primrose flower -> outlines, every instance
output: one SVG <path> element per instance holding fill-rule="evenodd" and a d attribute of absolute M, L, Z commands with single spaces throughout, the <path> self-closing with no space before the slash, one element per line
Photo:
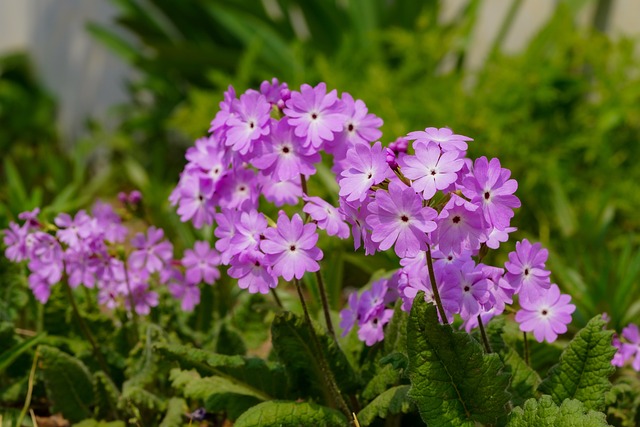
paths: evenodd
<path fill-rule="evenodd" d="M 457 180 L 457 172 L 464 166 L 464 160 L 459 157 L 459 151 L 454 151 L 442 152 L 439 146 L 433 142 L 426 145 L 422 144 L 415 146 L 415 156 L 404 156 L 403 161 L 402 173 L 408 178 L 412 180 L 411 186 L 418 192 L 421 192 L 425 200 L 431 199 L 435 194 L 437 190 L 443 190 L 447 188 Z"/>
<path fill-rule="evenodd" d="M 532 300 L 521 299 L 520 302 L 522 309 L 517 312 L 515 319 L 520 325 L 520 330 L 527 332 L 533 332 L 535 339 L 539 342 L 546 341 L 550 343 L 555 341 L 558 335 L 567 332 L 567 325 L 572 321 L 571 314 L 575 311 L 576 306 L 570 303 L 571 297 L 565 294 L 561 294 L 557 285 L 552 284 L 547 291 L 539 295 L 536 299 Z"/>
<path fill-rule="evenodd" d="M 437 214 L 434 209 L 423 206 L 421 197 L 411 188 L 393 180 L 388 187 L 389 192 L 380 189 L 375 192 L 375 200 L 367 206 L 370 213 L 366 219 L 367 223 L 373 231 L 372 236 L 373 241 L 379 243 L 379 249 L 383 251 L 389 249 L 393 244 L 396 254 L 400 257 L 412 257 L 422 250 L 426 250 L 427 240 L 427 233 L 434 231 L 436 227 L 434 220 Z"/>
<path fill-rule="evenodd" d="M 440 146 L 443 151 L 466 151 L 468 147 L 467 141 L 471 141 L 474 139 L 461 135 L 454 134 L 452 130 L 448 128 L 441 128 L 429 127 L 422 131 L 417 131 L 411 132 L 407 135 L 407 139 L 414 140 L 414 148 L 421 144 L 428 144 L 429 142 L 433 142 Z"/>
<path fill-rule="evenodd" d="M 296 136 L 305 138 L 305 147 L 310 146 L 318 150 L 325 141 L 332 141 L 337 133 L 343 129 L 344 117 L 342 113 L 343 107 L 335 89 L 326 94 L 326 83 L 321 83 L 314 87 L 303 83 L 300 92 L 293 91 L 290 98 L 286 103 L 285 113 L 288 124 L 294 127 Z"/>
<path fill-rule="evenodd" d="M 338 209 L 324 200 L 318 197 L 309 197 L 303 194 L 303 198 L 306 202 L 303 211 L 311 216 L 312 219 L 317 222 L 318 228 L 326 231 L 329 236 L 337 236 L 342 239 L 348 238 L 350 234 L 349 229 Z"/>
<path fill-rule="evenodd" d="M 474 250 L 478 249 L 485 233 L 484 222 L 482 213 L 478 206 L 472 204 L 457 195 L 453 194 L 450 199 L 440 213 L 436 221 L 437 227 L 435 234 L 434 241 L 438 242 L 439 248 L 442 252 L 447 253 L 452 252 L 457 254 L 466 249 Z"/>
<path fill-rule="evenodd" d="M 386 154 L 378 140 L 372 147 L 367 144 L 359 143 L 350 148 L 347 153 L 347 162 L 351 166 L 342 172 L 342 177 L 339 182 L 340 189 L 339 195 L 345 197 L 347 202 L 358 200 L 361 202 L 367 197 L 368 191 L 372 185 L 378 184 L 386 178 L 390 176 L 391 172 L 386 160 Z"/>
<path fill-rule="evenodd" d="M 91 218 L 83 209 L 76 214 L 73 220 L 69 214 L 62 213 L 57 216 L 54 221 L 56 225 L 61 228 L 57 231 L 56 235 L 60 241 L 72 247 L 77 246 L 80 241 L 86 238 L 91 234 L 90 222 Z"/>
<path fill-rule="evenodd" d="M 520 201 L 514 194 L 518 186 L 516 179 L 509 179 L 510 171 L 501 167 L 499 160 L 495 158 L 488 161 L 486 157 L 481 157 L 475 160 L 471 173 L 462 180 L 462 192 L 471 202 L 480 206 L 483 212 L 487 223 L 500 230 L 505 230 L 509 225 L 511 219 L 514 215 L 513 209 L 520 207 Z"/>
<path fill-rule="evenodd" d="M 226 124 L 229 128 L 226 134 L 226 140 L 225 145 L 230 146 L 233 150 L 245 155 L 251 152 L 253 148 L 254 142 L 269 134 L 270 130 L 270 116 L 271 106 L 264 96 L 255 90 L 250 90 L 240 96 L 240 100 L 232 100 L 232 106 L 233 114 L 228 117 Z"/>
<path fill-rule="evenodd" d="M 622 344 L 627 347 L 629 354 L 630 352 L 629 358 L 633 357 L 632 365 L 633 369 L 640 372 L 640 330 L 636 324 L 630 324 L 622 330 L 622 336 L 630 342 Z"/>
<path fill-rule="evenodd" d="M 505 278 L 515 290 L 515 292 L 520 294 L 522 299 L 535 299 L 541 294 L 546 292 L 550 285 L 550 272 L 545 269 L 545 263 L 548 257 L 548 250 L 542 248 L 541 243 L 531 244 L 526 238 L 520 242 L 516 242 L 516 251 L 508 254 L 509 260 L 505 264 L 506 273 Z"/>
<path fill-rule="evenodd" d="M 220 263 L 220 256 L 216 250 L 211 248 L 209 243 L 205 241 L 198 241 L 194 243 L 194 248 L 185 250 L 182 260 L 182 265 L 186 268 L 185 277 L 187 284 L 197 284 L 202 281 L 211 285 L 220 277 L 220 273 L 217 267 Z"/>
<path fill-rule="evenodd" d="M 130 255 L 128 261 L 130 266 L 135 270 L 140 270 L 145 269 L 150 273 L 162 270 L 165 265 L 169 263 L 173 255 L 173 247 L 171 243 L 165 240 L 161 241 L 164 236 L 163 230 L 152 226 L 147 231 L 147 237 L 142 233 L 136 234 L 131 240 L 131 245 L 136 249 Z"/>
<path fill-rule="evenodd" d="M 274 277 L 264 254 L 256 250 L 248 250 L 232 258 L 231 262 L 231 266 L 228 270 L 229 276 L 238 279 L 238 286 L 242 289 L 247 289 L 249 293 L 256 293 L 267 294 L 271 288 L 277 287 L 277 277 Z"/>
<path fill-rule="evenodd" d="M 318 237 L 315 224 L 304 224 L 300 216 L 295 213 L 290 221 L 285 213 L 281 211 L 277 221 L 277 228 L 268 228 L 264 233 L 266 239 L 261 241 L 260 248 L 267 255 L 266 260 L 272 267 L 273 274 L 290 282 L 294 278 L 301 279 L 306 272 L 317 272 L 321 266 L 316 262 L 322 259 L 323 254 L 321 250 L 316 247 Z"/>

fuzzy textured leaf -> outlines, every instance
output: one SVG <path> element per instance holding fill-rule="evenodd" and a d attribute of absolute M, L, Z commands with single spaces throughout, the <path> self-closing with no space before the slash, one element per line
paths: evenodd
<path fill-rule="evenodd" d="M 603 329 L 606 324 L 599 315 L 589 321 L 585 327 L 579 331 L 561 355 L 559 363 L 553 367 L 539 387 L 540 392 L 551 395 L 556 404 L 560 404 L 566 399 L 576 399 L 584 403 L 586 408 L 598 411 L 605 410 L 605 395 L 611 388 L 611 384 L 608 378 L 616 369 L 610 364 L 616 349 L 611 345 L 613 332 Z"/>
<path fill-rule="evenodd" d="M 506 390 L 509 382 L 509 376 L 503 372 L 503 365 L 497 353 L 485 355 L 479 343 L 465 332 L 454 331 L 450 325 L 439 324 L 435 306 L 426 303 L 423 296 L 419 295 L 415 298 L 409 319 L 407 336 L 409 360 L 409 376 L 411 383 L 409 395 L 416 403 L 422 419 L 429 425 L 473 426 L 476 422 L 485 423 L 492 423 L 505 412 L 505 406 L 509 400 L 509 394 Z"/>
<path fill-rule="evenodd" d="M 487 331 L 492 349 L 500 356 L 502 361 L 505 366 L 504 371 L 510 375 L 511 379 L 508 390 L 511 394 L 511 401 L 514 406 L 521 406 L 527 399 L 539 397 L 535 393 L 541 381 L 541 379 L 537 372 L 529 366 L 524 361 L 513 347 L 505 343 L 502 337 L 505 321 L 503 317 L 497 317 L 492 319 L 487 326 Z"/>
<path fill-rule="evenodd" d="M 170 372 L 170 378 L 174 387 L 183 391 L 185 397 L 196 399 L 205 400 L 212 394 L 221 393 L 230 393 L 238 395 L 252 396 L 262 401 L 270 399 L 270 396 L 245 384 L 234 381 L 232 378 L 226 377 L 213 376 L 201 377 L 195 370 L 185 371 L 175 369 Z"/>
<path fill-rule="evenodd" d="M 357 417 L 360 425 L 364 427 L 369 425 L 377 418 L 385 418 L 391 414 L 407 413 L 415 410 L 415 406 L 408 396 L 410 385 L 400 385 L 387 390 L 381 394 L 359 412 Z"/>
<path fill-rule="evenodd" d="M 80 360 L 65 353 L 53 347 L 42 345 L 39 349 L 41 364 L 47 395 L 52 404 L 52 413 L 61 412 L 67 420 L 75 422 L 90 418 L 93 414 L 90 408 L 94 400 L 93 379 L 90 372 Z"/>
<path fill-rule="evenodd" d="M 333 409 L 308 402 L 278 401 L 262 402 L 248 410 L 239 417 L 234 424 L 234 427 L 296 427 L 303 426 L 326 427 L 344 427 L 348 426 L 348 422 L 341 413 Z"/>
<path fill-rule="evenodd" d="M 401 373 L 390 364 L 385 364 L 380 370 L 367 384 L 362 393 L 363 400 L 371 400 L 385 391 L 392 385 L 398 384 L 401 378 Z"/>
<path fill-rule="evenodd" d="M 270 398 L 286 398 L 286 375 L 281 365 L 263 360 L 255 357 L 233 356 L 223 355 L 179 344 L 158 344 L 154 347 L 157 352 L 169 359 L 178 361 L 183 368 L 194 368 L 203 376 L 216 376 L 225 378 L 262 392 Z"/>
<path fill-rule="evenodd" d="M 229 420 L 234 421 L 242 414 L 252 407 L 262 402 L 254 396 L 239 395 L 234 393 L 217 393 L 209 396 L 205 402 L 205 409 L 210 413 L 215 413 L 224 412 Z"/>
<path fill-rule="evenodd" d="M 95 403 L 94 416 L 98 419 L 116 419 L 119 417 L 118 402 L 120 395 L 120 393 L 113 381 L 102 371 L 99 371 L 94 374 L 94 385 Z"/>
<path fill-rule="evenodd" d="M 552 397 L 544 394 L 540 400 L 530 399 L 526 401 L 523 408 L 518 407 L 514 409 L 507 424 L 507 427 L 601 427 L 610 425 L 606 422 L 605 414 L 600 412 L 587 409 L 584 404 L 579 401 L 572 399 L 565 400 L 560 407 L 555 404 Z"/>
<path fill-rule="evenodd" d="M 332 401 L 331 392 L 320 385 L 324 384 L 322 366 L 318 359 L 318 355 L 314 345 L 314 340 L 310 330 L 304 319 L 290 312 L 284 312 L 276 316 L 272 325 L 272 337 L 273 347 L 279 360 L 285 366 L 294 390 L 307 393 L 311 396 L 323 398 L 327 401 Z M 345 355 L 333 339 L 315 328 L 317 337 L 320 344 L 323 355 L 335 377 L 339 389 L 345 393 L 353 393 L 358 389 L 359 380 Z"/>
<path fill-rule="evenodd" d="M 182 427 L 184 424 L 184 413 L 187 411 L 188 407 L 185 400 L 177 397 L 173 397 L 168 400 L 167 406 L 167 410 L 165 416 L 159 426 L 160 427 Z"/>

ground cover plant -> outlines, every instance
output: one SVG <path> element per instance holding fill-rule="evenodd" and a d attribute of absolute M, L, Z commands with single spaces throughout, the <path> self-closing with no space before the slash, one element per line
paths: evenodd
<path fill-rule="evenodd" d="M 521 208 L 517 180 L 498 158 L 468 157 L 469 146 L 483 143 L 444 127 L 431 127 L 385 138 L 380 130 L 383 122 L 360 100 L 321 83 L 293 88 L 274 79 L 240 93 L 229 86 L 207 134 L 186 151 L 186 164 L 169 198 L 178 218 L 196 228 L 199 238 L 179 253 L 170 239 L 150 219 L 141 192 L 121 193 L 116 201 L 96 203 L 90 211 L 41 213 L 39 209 L 24 212 L 4 232 L 5 266 L 14 272 L 10 296 L 25 305 L 25 283 L 38 301 L 39 319 L 16 320 L 9 312 L 1 334 L 6 350 L 0 354 L 2 402 L 7 402 L 3 422 L 18 426 L 39 414 L 58 413 L 77 425 L 175 425 L 232 423 L 236 426 L 305 425 L 568 425 L 632 425 L 637 417 L 638 325 L 628 324 L 618 337 L 607 326 L 607 314 L 597 315 L 563 341 L 576 309 L 571 296 L 561 292 L 547 266 L 551 254 L 540 244 L 523 238 L 506 250 L 516 209 Z M 344 259 L 363 267 L 348 280 L 356 286 L 338 315 L 327 283 L 344 275 Z M 506 262 L 489 263 L 494 252 L 506 251 Z M 71 315 L 75 331 L 64 331 Z"/>

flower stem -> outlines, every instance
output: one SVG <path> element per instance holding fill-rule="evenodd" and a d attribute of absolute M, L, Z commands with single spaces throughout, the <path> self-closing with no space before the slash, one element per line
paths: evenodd
<path fill-rule="evenodd" d="M 480 329 L 482 339 L 485 349 L 486 353 L 488 354 L 492 353 L 492 349 L 488 340 L 481 316 L 480 313 L 477 317 L 479 329 Z"/>
<path fill-rule="evenodd" d="M 91 333 L 78 309 L 72 290 L 67 281 L 65 281 L 64 284 L 68 298 L 70 302 L 75 315 L 78 321 L 78 323 L 83 334 L 90 344 L 96 357 L 101 369 L 105 372 L 106 375 L 109 375 L 109 371 L 108 366 L 100 349 L 92 334 Z"/>
<path fill-rule="evenodd" d="M 326 325 L 329 332 L 334 341 L 337 341 L 334 328 L 332 322 L 330 314 L 330 309 L 327 296 L 327 293 L 322 276 L 320 271 L 315 272 L 324 314 Z M 300 180 L 303 193 L 308 196 L 308 190 L 306 180 L 303 174 L 300 174 Z M 308 219 L 308 213 L 307 216 Z"/>
<path fill-rule="evenodd" d="M 435 275 L 433 265 L 433 261 L 430 247 L 431 246 L 427 245 L 426 256 L 427 254 L 427 264 L 431 286 L 434 297 L 441 319 L 444 324 L 448 324 L 448 320 L 444 309 L 442 303 L 437 286 L 435 279 Z"/>
<path fill-rule="evenodd" d="M 336 383 L 333 374 L 330 369 L 326 360 L 319 340 L 316 334 L 302 291 L 300 281 L 294 277 L 294 281 L 303 310 L 306 322 L 308 325 L 310 333 L 317 356 L 317 360 L 320 366 L 326 386 L 329 388 L 337 406 L 342 413 L 349 419 L 351 416 L 351 412 Z"/>
<path fill-rule="evenodd" d="M 283 309 L 283 306 L 281 301 L 275 289 L 273 288 L 270 289 L 276 303 L 280 309 Z"/>
<path fill-rule="evenodd" d="M 524 360 L 527 366 L 529 366 L 530 362 L 529 346 L 528 342 L 528 338 L 527 333 L 523 331 L 524 347 Z"/>
<path fill-rule="evenodd" d="M 31 402 L 34 384 L 35 374 L 37 366 L 37 362 L 39 357 L 39 346 L 35 351 L 30 374 L 28 380 L 28 387 L 27 394 L 24 405 L 19 415 L 16 425 L 18 426 L 22 426 L 22 422 L 26 414 L 28 409 L 31 405 Z"/>

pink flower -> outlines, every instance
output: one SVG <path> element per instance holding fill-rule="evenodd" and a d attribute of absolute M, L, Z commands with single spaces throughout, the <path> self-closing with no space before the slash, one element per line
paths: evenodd
<path fill-rule="evenodd" d="M 368 207 L 370 213 L 366 219 L 367 223 L 373 231 L 372 236 L 373 241 L 379 243 L 379 249 L 383 251 L 388 249 L 395 244 L 395 252 L 400 257 L 412 257 L 422 250 L 426 250 L 427 244 L 427 233 L 435 230 L 436 226 L 434 220 L 437 214 L 434 209 L 423 206 L 422 199 L 413 189 L 393 180 L 388 187 L 389 191 L 377 190 L 375 194 L 375 200 Z"/>
<path fill-rule="evenodd" d="M 428 144 L 429 142 L 433 142 L 440 146 L 443 151 L 465 151 L 468 147 L 467 141 L 471 141 L 474 139 L 461 135 L 453 134 L 452 130 L 448 128 L 441 128 L 429 127 L 422 131 L 418 131 L 410 132 L 407 136 L 409 140 L 414 140 L 414 148 L 420 144 Z"/>
<path fill-rule="evenodd" d="M 440 250 L 444 253 L 448 253 L 452 252 L 458 254 L 465 250 L 474 250 L 479 248 L 481 240 L 485 240 L 485 231 L 482 213 L 478 206 L 472 204 L 457 195 L 453 194 L 448 202 L 438 216 L 436 221 L 437 225 L 433 241 L 438 243 Z"/>
<path fill-rule="evenodd" d="M 516 250 L 508 254 L 509 260 L 505 264 L 506 273 L 505 278 L 510 284 L 516 292 L 520 294 L 521 299 L 536 299 L 538 295 L 544 294 L 550 285 L 550 271 L 545 269 L 545 263 L 548 257 L 548 250 L 542 248 L 541 243 L 531 244 L 526 238 L 520 242 L 516 242 Z"/>
<path fill-rule="evenodd" d="M 185 250 L 182 260 L 182 265 L 186 268 L 185 275 L 187 284 L 197 284 L 202 281 L 211 285 L 220 277 L 220 273 L 217 267 L 220 263 L 220 256 L 216 250 L 211 248 L 209 243 L 205 241 L 197 241 L 194 245 L 194 249 L 189 249 Z"/>
<path fill-rule="evenodd" d="M 250 153 L 253 148 L 254 142 L 269 134 L 270 130 L 270 114 L 271 106 L 264 96 L 255 90 L 250 90 L 240 96 L 239 100 L 232 100 L 232 108 L 233 114 L 228 117 L 226 124 L 229 128 L 226 134 L 225 146 L 231 146 L 232 150 L 238 152 L 243 155 Z"/>
<path fill-rule="evenodd" d="M 300 216 L 295 213 L 290 221 L 285 213 L 281 211 L 277 221 L 277 228 L 268 228 L 264 234 L 266 239 L 261 242 L 260 247 L 263 252 L 267 254 L 266 260 L 272 267 L 274 275 L 289 281 L 294 278 L 301 279 L 305 272 L 314 272 L 320 269 L 318 262 L 323 255 L 322 251 L 316 247 L 318 237 L 315 224 L 304 224 Z"/>
<path fill-rule="evenodd" d="M 386 161 L 386 154 L 379 141 L 372 147 L 367 144 L 359 143 L 350 148 L 347 153 L 347 163 L 351 166 L 340 174 L 342 177 L 339 182 L 340 190 L 338 195 L 346 197 L 346 201 L 351 201 L 358 200 L 362 202 L 366 197 L 371 186 L 379 183 L 392 174 Z"/>
<path fill-rule="evenodd" d="M 136 249 L 130 255 L 128 261 L 130 266 L 135 270 L 140 270 L 145 269 L 150 273 L 162 270 L 165 265 L 172 259 L 173 253 L 173 248 L 172 244 L 165 240 L 161 241 L 164 236 L 163 230 L 152 226 L 147 231 L 147 237 L 141 233 L 136 234 L 131 240 L 131 245 Z"/>
<path fill-rule="evenodd" d="M 433 143 L 425 145 L 417 145 L 415 149 L 415 156 L 406 156 L 402 158 L 404 165 L 402 169 L 403 174 L 408 178 L 412 180 L 411 186 L 418 192 L 422 192 L 424 200 L 429 200 L 434 196 L 437 190 L 444 190 L 457 180 L 457 172 L 464 166 L 464 161 L 459 157 L 459 151 L 451 151 L 442 153 L 437 144 Z"/>
<path fill-rule="evenodd" d="M 549 289 L 534 300 L 527 300 L 521 299 L 520 302 L 522 309 L 517 312 L 515 319 L 520 325 L 520 330 L 527 332 L 533 331 L 535 339 L 539 342 L 545 340 L 550 343 L 556 340 L 558 334 L 564 334 L 567 330 L 567 326 L 572 320 L 571 314 L 576 310 L 575 305 L 569 303 L 571 299 L 570 295 L 561 294 L 557 285 L 552 284 Z"/>
<path fill-rule="evenodd" d="M 337 236 L 342 239 L 347 239 L 350 234 L 349 229 L 338 209 L 319 197 L 314 197 L 302 196 L 306 203 L 302 210 L 309 214 L 313 220 L 317 222 L 318 228 L 326 231 L 329 236 Z"/>
<path fill-rule="evenodd" d="M 285 113 L 288 124 L 294 127 L 296 136 L 305 138 L 305 146 L 311 146 L 317 151 L 325 141 L 332 141 L 336 133 L 342 130 L 344 121 L 343 108 L 335 89 L 326 94 L 326 83 L 320 83 L 316 87 L 312 87 L 307 84 L 302 84 L 300 92 L 295 91 L 291 92 L 291 97 L 286 103 Z"/>
<path fill-rule="evenodd" d="M 258 251 L 248 250 L 232 258 L 231 262 L 231 266 L 228 270 L 229 276 L 238 279 L 238 286 L 242 289 L 247 289 L 249 293 L 258 293 L 267 294 L 271 288 L 277 287 L 277 278 L 272 274 L 272 270 L 268 264 L 265 255 Z"/>

